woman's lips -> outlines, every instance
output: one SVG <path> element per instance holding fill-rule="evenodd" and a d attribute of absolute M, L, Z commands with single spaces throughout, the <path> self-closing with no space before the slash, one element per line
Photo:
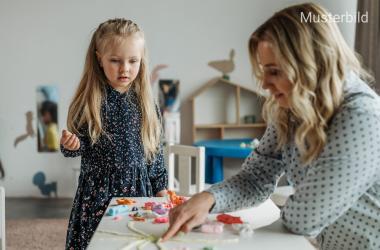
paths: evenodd
<path fill-rule="evenodd" d="M 283 95 L 282 93 L 277 93 L 279 94 L 274 94 L 274 97 L 277 99 L 281 98 Z"/>

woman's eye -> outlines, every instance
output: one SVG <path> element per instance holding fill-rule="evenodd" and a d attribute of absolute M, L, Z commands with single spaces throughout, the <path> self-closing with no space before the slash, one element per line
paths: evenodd
<path fill-rule="evenodd" d="M 281 73 L 282 72 L 278 69 L 269 69 L 265 71 L 265 75 L 266 74 L 270 76 L 279 76 Z"/>
<path fill-rule="evenodd" d="M 275 69 L 272 69 L 269 71 L 270 75 L 275 76 L 279 75 L 279 70 Z"/>

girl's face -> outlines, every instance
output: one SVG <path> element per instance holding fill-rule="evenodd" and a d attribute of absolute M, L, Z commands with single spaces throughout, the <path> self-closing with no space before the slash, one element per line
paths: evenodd
<path fill-rule="evenodd" d="M 131 35 L 133 36 L 129 36 L 115 46 L 110 46 L 102 51 L 103 52 L 97 51 L 96 53 L 101 67 L 102 67 L 109 84 L 116 90 L 121 93 L 127 92 L 130 83 L 134 81 L 137 76 L 139 72 L 141 61 L 143 55 L 144 45 L 144 40 L 137 36 Z"/>
<path fill-rule="evenodd" d="M 259 61 L 263 69 L 263 88 L 269 90 L 271 95 L 277 100 L 279 105 L 284 108 L 289 108 L 289 96 L 292 88 L 292 84 L 282 70 L 277 62 L 275 55 L 273 51 L 271 43 L 265 41 L 261 41 L 258 45 L 258 55 Z"/>

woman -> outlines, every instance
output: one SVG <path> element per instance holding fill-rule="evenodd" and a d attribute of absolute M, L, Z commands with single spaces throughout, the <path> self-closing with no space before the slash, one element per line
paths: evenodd
<path fill-rule="evenodd" d="M 294 233 L 317 238 L 320 249 L 380 249 L 380 98 L 363 81 L 370 78 L 362 68 L 354 53 L 345 42 L 337 26 L 333 21 L 323 22 L 312 22 L 318 18 L 328 16 L 328 11 L 315 4 L 301 4 L 284 9 L 276 13 L 253 33 L 249 42 L 249 51 L 253 70 L 262 88 L 269 90 L 270 95 L 264 106 L 264 114 L 268 127 L 258 147 L 245 161 L 240 172 L 229 179 L 215 185 L 206 191 L 196 195 L 184 204 L 172 210 L 170 214 L 170 227 L 162 239 L 167 240 L 179 231 L 187 232 L 204 221 L 209 212 L 224 212 L 255 206 L 266 200 L 273 191 L 279 176 L 284 173 L 296 191 L 288 200 L 281 213 L 284 225 Z M 310 14 L 316 17 L 307 22 L 301 18 Z"/>

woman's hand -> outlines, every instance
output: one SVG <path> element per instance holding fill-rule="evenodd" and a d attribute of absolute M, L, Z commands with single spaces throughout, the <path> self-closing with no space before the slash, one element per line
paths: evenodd
<path fill-rule="evenodd" d="M 190 199 L 181 205 L 174 208 L 170 211 L 169 216 L 170 225 L 168 231 L 163 235 L 162 240 L 164 241 L 169 239 L 180 231 L 182 231 L 186 233 L 196 226 L 197 226 L 204 222 L 206 219 L 210 209 L 214 203 L 215 200 L 212 194 L 207 192 L 202 192 L 195 195 Z"/>
<path fill-rule="evenodd" d="M 63 130 L 62 133 L 62 138 L 61 136 L 60 144 L 62 144 L 64 148 L 68 150 L 75 151 L 79 149 L 80 147 L 80 142 L 78 137 L 74 134 L 66 130 Z"/>
<path fill-rule="evenodd" d="M 165 197 L 167 194 L 167 190 L 165 189 L 161 191 L 156 194 L 156 197 Z"/>

